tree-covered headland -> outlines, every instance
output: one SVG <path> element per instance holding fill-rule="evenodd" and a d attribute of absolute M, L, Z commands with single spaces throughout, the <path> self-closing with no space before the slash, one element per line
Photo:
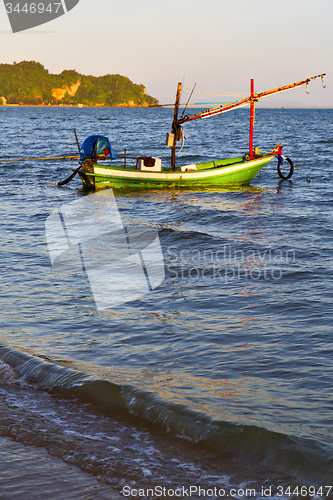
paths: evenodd
<path fill-rule="evenodd" d="M 158 104 L 157 100 L 147 94 L 144 86 L 135 84 L 126 77 L 117 74 L 113 75 L 109 74 L 99 77 L 82 75 L 73 70 L 66 70 L 59 74 L 51 74 L 42 64 L 32 61 L 24 61 L 13 64 L 0 64 L 0 104 L 7 105 L 13 104 L 20 105 L 67 105 L 131 107 L 145 107 Z"/>

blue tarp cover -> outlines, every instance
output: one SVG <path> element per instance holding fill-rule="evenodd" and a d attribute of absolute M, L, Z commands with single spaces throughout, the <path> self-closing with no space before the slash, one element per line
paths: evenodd
<path fill-rule="evenodd" d="M 108 138 L 100 135 L 92 135 L 85 139 L 80 149 L 80 161 L 83 162 L 89 159 L 94 159 L 96 155 L 103 154 L 107 152 L 106 156 L 109 155 L 112 160 L 117 158 L 112 148 Z"/>

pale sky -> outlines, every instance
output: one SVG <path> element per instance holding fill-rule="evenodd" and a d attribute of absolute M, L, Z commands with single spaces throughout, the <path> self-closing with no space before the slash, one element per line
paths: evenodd
<path fill-rule="evenodd" d="M 305 79 L 318 74 L 327 73 L 325 80 L 327 87 L 323 90 L 320 79 L 310 83 L 308 96 L 304 87 L 263 99 L 262 104 L 266 106 L 289 105 L 333 107 L 333 0 L 107 0 L 80 0 L 79 4 L 65 15 L 46 24 L 20 33 L 12 34 L 3 1 L 0 5 L 0 63 L 10 63 L 31 60 L 41 62 L 50 73 L 59 73 L 65 69 L 74 69 L 83 74 L 100 75 L 117 73 L 126 76 L 136 83 L 145 85 L 148 93 L 163 103 L 173 102 L 178 80 L 191 89 L 196 82 L 196 89 L 205 91 L 248 94 L 250 78 L 255 78 L 256 91 L 260 92 Z M 217 100 L 198 95 L 193 101 Z"/>

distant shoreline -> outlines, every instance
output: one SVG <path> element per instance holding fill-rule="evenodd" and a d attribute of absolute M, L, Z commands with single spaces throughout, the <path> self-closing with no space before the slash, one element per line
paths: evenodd
<path fill-rule="evenodd" d="M 33 104 L 0 104 L 0 108 L 21 107 L 26 107 L 31 108 L 35 107 L 44 108 L 80 108 L 78 109 L 87 108 L 98 108 L 103 109 L 110 108 L 114 109 L 119 108 L 133 109 L 140 108 L 138 109 L 159 108 L 163 108 L 167 109 L 167 107 L 162 105 L 139 106 L 137 105 L 132 106 L 126 105 L 109 106 L 101 105 L 88 105 L 54 104 L 41 104 L 37 105 Z M 292 109 L 324 109 L 326 110 L 333 109 L 333 107 L 313 106 L 261 106 L 263 105 L 257 107 L 257 109 L 285 109 L 283 110 Z M 195 109 L 205 109 L 205 106 L 195 106 L 188 105 L 188 108 Z M 180 105 L 180 108 L 184 106 L 185 105 Z"/>
<path fill-rule="evenodd" d="M 80 105 L 74 104 L 76 105 L 66 104 L 0 104 L 0 107 L 4 108 L 13 107 L 31 107 L 52 108 L 50 107 L 59 108 L 80 108 L 78 109 L 85 108 L 143 108 L 156 107 L 160 107 L 159 105 L 153 106 L 146 106 L 130 105 L 132 106 L 126 105 L 107 106 L 103 105 Z"/>
<path fill-rule="evenodd" d="M 117 74 L 109 74 L 98 77 L 81 74 L 74 70 L 65 70 L 58 74 L 52 74 L 40 63 L 33 61 L 21 61 L 20 63 L 8 64 L 0 64 L 0 102 L 4 105 L 32 106 L 41 107 L 47 106 L 82 107 L 145 107 L 158 104 L 158 100 L 146 93 L 146 87 L 141 84 L 135 84 L 127 77 Z"/>

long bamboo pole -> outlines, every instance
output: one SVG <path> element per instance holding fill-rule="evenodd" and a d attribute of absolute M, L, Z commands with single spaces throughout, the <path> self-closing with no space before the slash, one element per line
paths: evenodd
<path fill-rule="evenodd" d="M 207 110 L 203 112 L 196 113 L 196 114 L 184 117 L 178 120 L 178 124 L 182 124 L 193 120 L 206 118 L 214 115 L 223 113 L 229 111 L 238 107 L 249 105 L 251 101 L 251 97 L 243 99 L 239 101 L 226 104 L 213 108 Z M 295 83 L 280 87 L 267 91 L 257 94 L 255 94 L 254 99 L 258 101 L 263 97 L 289 90 L 308 83 L 312 80 L 318 78 L 322 78 L 327 74 L 323 74 L 317 75 Z"/>
<path fill-rule="evenodd" d="M 64 156 L 44 157 L 26 158 L 6 159 L 2 159 L 1 158 L 0 163 L 17 162 L 31 161 L 48 160 L 66 159 L 79 160 L 81 156 L 75 155 L 70 155 L 68 156 Z M 127 159 L 135 159 L 138 157 L 136 156 L 128 156 L 126 153 L 126 160 Z M 98 161 L 99 160 L 107 160 L 110 158 L 105 157 L 101 157 L 97 156 Z M 125 155 L 118 155 L 117 153 L 117 158 L 124 158 L 125 156 Z"/>
<path fill-rule="evenodd" d="M 65 159 L 79 159 L 79 156 L 77 155 L 71 155 L 69 156 L 47 157 L 28 158 L 12 159 L 4 159 L 0 160 L 1 163 L 16 162 L 30 161 L 45 160 Z"/>

